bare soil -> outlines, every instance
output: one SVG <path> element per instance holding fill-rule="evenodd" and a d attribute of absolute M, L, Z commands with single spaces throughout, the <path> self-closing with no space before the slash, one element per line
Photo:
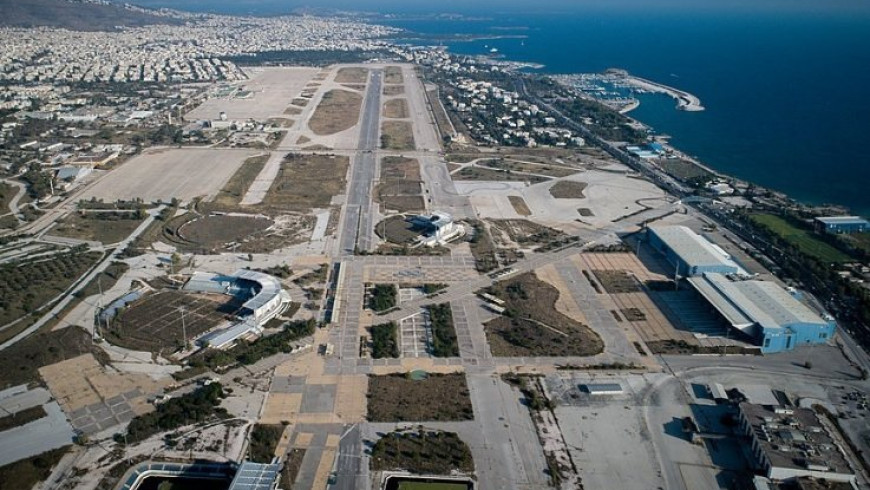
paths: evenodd
<path fill-rule="evenodd" d="M 558 182 L 549 189 L 550 193 L 554 198 L 561 199 L 580 199 L 585 198 L 584 190 L 589 185 L 583 182 L 569 181 L 566 180 Z"/>
<path fill-rule="evenodd" d="M 386 121 L 382 123 L 381 132 L 381 146 L 383 149 L 399 151 L 414 150 L 415 144 L 412 127 L 412 123 L 405 121 Z"/>
<path fill-rule="evenodd" d="M 385 102 L 383 111 L 384 117 L 401 119 L 408 118 L 410 114 L 408 108 L 407 100 L 403 98 L 397 98 Z"/>
<path fill-rule="evenodd" d="M 508 198 L 515 211 L 522 216 L 530 216 L 532 213 L 524 199 L 520 196 L 508 196 Z"/>
<path fill-rule="evenodd" d="M 325 94 L 309 121 L 309 127 L 316 135 L 331 135 L 351 128 L 358 123 L 363 98 L 360 94 L 345 90 L 334 89 Z"/>
<path fill-rule="evenodd" d="M 357 67 L 346 67 L 338 70 L 335 79 L 334 79 L 336 83 L 345 84 L 366 84 L 368 77 L 368 69 Z"/>

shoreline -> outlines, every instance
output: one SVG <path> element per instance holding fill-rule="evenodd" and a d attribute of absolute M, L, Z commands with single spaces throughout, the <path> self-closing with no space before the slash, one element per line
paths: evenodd
<path fill-rule="evenodd" d="M 626 70 L 614 71 L 614 73 L 621 74 L 626 83 L 643 90 L 650 92 L 666 94 L 677 101 L 677 110 L 692 112 L 704 111 L 705 109 L 698 97 L 688 92 L 681 90 L 656 82 L 629 74 Z"/>
<path fill-rule="evenodd" d="M 605 71 L 606 74 L 614 75 L 620 78 L 624 83 L 642 91 L 665 94 L 677 101 L 677 105 L 676 109 L 691 112 L 705 111 L 705 108 L 698 97 L 688 92 L 667 85 L 630 74 L 627 70 L 612 68 Z M 634 106 L 631 110 L 638 106 Z"/>

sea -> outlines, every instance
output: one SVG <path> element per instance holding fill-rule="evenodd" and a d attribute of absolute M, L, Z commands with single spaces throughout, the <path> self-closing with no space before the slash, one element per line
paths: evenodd
<path fill-rule="evenodd" d="M 695 94 L 706 108 L 703 112 L 677 111 L 673 100 L 663 95 L 641 94 L 641 105 L 629 115 L 672 137 L 671 144 L 717 170 L 783 192 L 796 199 L 813 204 L 831 203 L 845 205 L 857 214 L 870 215 L 870 3 L 865 0 L 635 0 L 441 1 L 408 0 L 404 2 L 362 0 L 349 4 L 361 10 L 378 11 L 383 6 L 400 15 L 380 22 L 423 35 L 426 44 L 443 44 L 456 54 L 488 54 L 494 47 L 504 59 L 544 64 L 540 72 L 553 74 L 588 73 L 617 68 Z M 252 2 L 242 3 L 262 14 L 293 6 L 287 2 Z M 322 6 L 348 7 L 347 3 L 323 1 Z M 237 14 L 240 2 L 226 3 Z M 209 3 L 211 9 L 218 8 L 221 1 Z M 438 16 L 430 14 L 447 12 L 458 15 Z"/>

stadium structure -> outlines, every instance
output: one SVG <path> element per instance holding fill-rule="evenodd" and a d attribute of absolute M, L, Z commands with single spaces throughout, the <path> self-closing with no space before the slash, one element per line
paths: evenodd
<path fill-rule="evenodd" d="M 185 284 L 181 290 L 193 293 L 224 294 L 244 300 L 236 315 L 236 320 L 207 332 L 196 340 L 197 344 L 203 347 L 210 347 L 219 349 L 229 347 L 238 339 L 262 334 L 264 326 L 286 310 L 291 301 L 290 295 L 283 289 L 279 280 L 271 275 L 242 268 L 231 275 L 196 272 Z"/>

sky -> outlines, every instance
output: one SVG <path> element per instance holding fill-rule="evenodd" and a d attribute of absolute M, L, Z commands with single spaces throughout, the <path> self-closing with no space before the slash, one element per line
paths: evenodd
<path fill-rule="evenodd" d="M 843 13 L 852 12 L 870 15 L 870 1 L 864 0 L 288 0 L 186 0 L 182 3 L 175 0 L 130 0 L 130 2 L 148 7 L 168 7 L 189 10 L 234 13 L 268 14 L 285 13 L 301 7 L 331 8 L 384 13 L 457 13 L 469 15 L 484 15 L 488 13 L 511 13 L 528 11 L 541 12 L 573 11 L 585 9 L 623 9 L 659 11 L 672 10 L 751 12 L 756 11 L 794 11 Z"/>

